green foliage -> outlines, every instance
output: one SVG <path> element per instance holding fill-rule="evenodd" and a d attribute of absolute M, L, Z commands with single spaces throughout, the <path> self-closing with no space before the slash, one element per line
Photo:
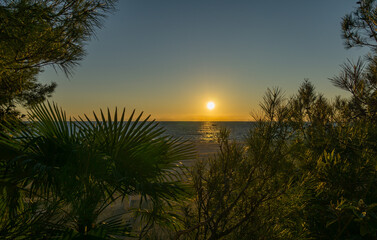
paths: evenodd
<path fill-rule="evenodd" d="M 349 113 L 353 118 L 361 116 L 363 117 L 368 116 L 370 117 L 369 121 L 375 121 L 377 114 L 377 91 L 376 93 L 377 85 L 377 30 L 377 5 L 375 0 L 362 0 L 357 2 L 358 6 L 354 12 L 345 16 L 342 21 L 342 35 L 345 41 L 345 45 L 347 48 L 358 47 L 366 47 L 370 48 L 372 52 L 367 56 L 368 64 L 366 65 L 360 60 L 355 64 L 350 61 L 342 66 L 342 70 L 339 76 L 334 77 L 331 81 L 337 86 L 352 93 L 352 101 L 349 102 Z"/>
<path fill-rule="evenodd" d="M 366 103 L 374 96 L 366 91 L 352 91 L 358 87 L 346 88 L 353 94 L 350 99 L 337 98 L 332 103 L 316 92 L 314 87 L 307 79 L 300 87 L 297 94 L 287 99 L 283 95 L 279 89 L 268 90 L 260 106 L 263 112 L 249 132 L 244 143 L 231 143 L 224 132 L 220 139 L 220 151 L 216 157 L 197 164 L 192 171 L 194 199 L 186 205 L 183 212 L 185 228 L 177 232 L 176 239 L 183 237 L 188 239 L 375 239 L 377 226 L 376 216 L 377 190 L 377 150 L 376 141 L 377 127 L 373 111 L 363 111 L 368 108 L 367 104 L 355 105 L 355 98 L 364 98 Z M 356 86 L 367 74 L 367 69 L 359 68 L 356 64 L 354 75 L 344 73 L 350 86 Z"/>
<path fill-rule="evenodd" d="M 106 209 L 117 201 L 124 200 L 133 195 L 141 195 L 141 201 L 149 201 L 154 216 L 162 216 L 163 210 L 176 201 L 185 193 L 185 187 L 180 181 L 180 171 L 176 163 L 193 157 L 192 146 L 183 142 L 163 135 L 164 130 L 148 117 L 141 121 L 142 113 L 134 118 L 135 110 L 126 120 L 124 109 L 119 116 L 116 109 L 113 116 L 108 110 L 106 115 L 102 110 L 99 115 L 93 114 L 93 122 L 86 116 L 78 121 L 67 120 L 65 113 L 55 105 L 35 105 L 29 114 L 29 122 L 24 128 L 10 129 L 5 136 L 0 137 L 2 193 L 1 206 L 2 219 L 0 229 L 6 239 L 13 239 L 13 233 L 26 237 L 34 233 L 36 226 L 40 226 L 41 232 L 38 236 L 50 238 L 59 236 L 68 239 L 80 236 L 94 236 L 106 239 L 112 237 L 130 235 L 133 216 L 127 220 L 125 212 L 105 218 Z M 44 216 L 40 224 L 36 216 L 40 214 Z M 21 227 L 26 228 L 25 233 L 16 229 Z M 28 219 L 23 223 L 18 221 L 24 218 Z M 156 223 L 155 218 L 147 223 Z M 143 218 L 150 219 L 151 213 Z M 39 207 L 32 207 L 37 203 Z"/>
<path fill-rule="evenodd" d="M 377 36 L 376 31 L 377 21 L 377 15 L 376 4 L 375 0 L 361 0 L 357 2 L 358 6 L 351 14 L 347 14 L 342 20 L 342 35 L 345 41 L 344 43 L 347 48 L 351 48 L 357 46 L 367 46 L 373 48 L 377 48 Z"/>
<path fill-rule="evenodd" d="M 195 197 L 183 207 L 182 215 L 185 228 L 176 232 L 175 239 L 336 239 L 375 239 L 377 232 L 376 209 L 377 193 L 377 150 L 376 141 L 377 127 L 372 118 L 373 112 L 366 111 L 364 115 L 349 117 L 360 110 L 354 106 L 350 111 L 353 98 L 344 101 L 338 98 L 332 103 L 316 92 L 314 87 L 307 79 L 298 90 L 298 94 L 286 99 L 279 89 L 268 90 L 260 106 L 263 112 L 251 128 L 243 143 L 230 142 L 225 131 L 220 138 L 220 152 L 213 158 L 196 164 L 191 173 Z"/>
<path fill-rule="evenodd" d="M 279 89 L 268 90 L 261 107 L 265 113 L 250 130 L 245 143 L 231 142 L 228 138 L 230 133 L 225 130 L 222 131 L 219 139 L 220 151 L 214 158 L 198 162 L 192 170 L 192 178 L 195 198 L 184 207 L 184 221 L 186 229 L 177 232 L 175 239 L 182 237 L 189 239 L 275 239 L 279 236 L 283 239 L 294 239 L 305 234 L 305 228 L 303 224 L 297 226 L 297 222 L 281 221 L 282 216 L 294 216 L 292 208 L 301 208 L 293 205 L 290 199 L 297 194 L 297 190 L 291 188 L 291 183 L 298 177 L 295 171 L 295 167 L 290 158 L 291 147 L 290 140 L 293 136 L 290 127 L 284 120 L 287 114 L 284 104 L 283 95 Z"/>
<path fill-rule="evenodd" d="M 31 1 L 27 0 L 0 0 L 0 105 L 0 120 L 16 118 L 20 114 L 16 110 L 16 105 L 29 106 L 43 101 L 50 96 L 56 87 L 56 83 L 46 84 L 38 83 L 36 77 L 42 71 L 44 66 L 51 66 L 60 68 L 68 75 L 73 68 L 85 54 L 84 45 L 94 33 L 95 28 L 101 26 L 101 21 L 108 12 L 112 11 L 115 0 L 100 0 L 96 1 L 82 0 L 77 1 L 57 0 L 52 1 L 42 0 Z"/>

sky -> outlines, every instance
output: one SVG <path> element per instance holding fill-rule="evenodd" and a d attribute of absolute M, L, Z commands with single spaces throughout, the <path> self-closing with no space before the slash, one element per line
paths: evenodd
<path fill-rule="evenodd" d="M 120 0 L 116 6 L 117 10 L 106 19 L 102 29 L 97 30 L 96 35 L 86 46 L 87 55 L 74 70 L 74 74 L 70 78 L 48 66 L 39 78 L 43 83 L 56 82 L 58 86 L 51 100 L 66 110 L 68 116 L 77 116 L 108 108 L 125 108 L 129 113 L 134 109 L 160 121 L 245 121 L 252 120 L 250 113 L 258 110 L 258 106 L 267 88 L 280 87 L 288 97 L 295 93 L 304 79 L 308 78 L 315 86 L 317 91 L 332 99 L 337 95 L 348 96 L 345 92 L 333 86 L 328 79 L 340 73 L 340 65 L 348 59 L 355 60 L 367 53 L 367 49 L 358 48 L 345 50 L 341 36 L 341 18 L 356 8 L 356 1 L 346 0 L 267 0 L 263 1 L 247 0 Z M 208 101 L 212 101 L 217 105 L 210 111 L 206 106 Z"/>

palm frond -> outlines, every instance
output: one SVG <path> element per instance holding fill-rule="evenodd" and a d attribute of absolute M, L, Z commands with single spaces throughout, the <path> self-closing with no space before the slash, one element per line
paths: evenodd
<path fill-rule="evenodd" d="M 170 205 L 181 198 L 187 190 L 182 180 L 183 169 L 181 161 L 189 160 L 194 157 L 193 146 L 184 141 L 166 136 L 162 127 L 148 116 L 144 117 L 143 112 L 136 114 L 134 109 L 127 119 L 125 109 L 119 114 L 116 108 L 113 114 L 108 108 L 106 112 L 100 110 L 99 114 L 93 113 L 93 117 L 78 117 L 78 121 L 68 120 L 65 112 L 54 103 L 47 102 L 33 107 L 28 114 L 29 118 L 27 128 L 15 130 L 9 129 L 7 134 L 0 136 L 0 150 L 5 153 L 0 157 L 1 181 L 14 184 L 31 199 L 48 205 L 58 202 L 57 209 L 60 214 L 59 223 L 62 228 L 56 228 L 56 232 L 67 238 L 84 235 L 83 229 L 90 229 L 92 236 L 105 236 L 127 235 L 130 229 L 116 217 L 101 223 L 97 222 L 99 215 L 106 211 L 106 207 L 120 198 L 124 199 L 129 195 L 141 195 L 141 201 L 151 201 L 155 214 L 162 213 L 162 207 Z M 11 202 L 24 201 L 24 197 L 16 194 Z M 7 192 L 10 197 L 10 190 L 3 188 Z M 5 203 L 5 208 L 10 207 L 9 203 Z"/>

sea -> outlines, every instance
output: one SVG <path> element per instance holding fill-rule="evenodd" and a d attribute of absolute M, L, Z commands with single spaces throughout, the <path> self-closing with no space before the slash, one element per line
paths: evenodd
<path fill-rule="evenodd" d="M 221 129 L 226 129 L 230 131 L 229 139 L 239 141 L 244 141 L 245 137 L 251 128 L 255 126 L 255 122 L 237 121 L 157 121 L 158 125 L 165 130 L 164 134 L 172 137 L 190 141 L 198 143 L 202 142 L 205 143 L 216 143 Z M 28 124 L 29 122 L 25 121 L 24 123 Z"/>
<path fill-rule="evenodd" d="M 162 121 L 158 124 L 166 130 L 165 134 L 178 138 L 195 142 L 206 142 L 210 143 L 217 142 L 218 136 L 220 129 L 225 128 L 230 131 L 230 139 L 239 141 L 243 141 L 250 128 L 253 126 L 253 122 L 248 122 L 210 121 L 212 122 L 206 121 Z"/>

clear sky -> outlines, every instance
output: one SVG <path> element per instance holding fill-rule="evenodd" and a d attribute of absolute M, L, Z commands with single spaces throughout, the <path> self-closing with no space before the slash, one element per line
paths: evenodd
<path fill-rule="evenodd" d="M 56 81 L 58 85 L 52 99 L 67 111 L 68 115 L 75 116 L 103 108 L 125 107 L 130 111 L 135 108 L 146 113 L 159 120 L 189 121 L 194 120 L 251 120 L 250 112 L 256 110 L 267 87 L 280 86 L 288 96 L 295 93 L 305 78 L 309 78 L 318 91 L 330 98 L 345 92 L 332 86 L 328 79 L 339 73 L 339 67 L 347 58 L 355 60 L 366 53 L 366 49 L 344 49 L 340 26 L 341 18 L 356 7 L 356 0 L 267 0 L 263 1 L 247 0 L 120 0 L 117 6 L 117 11 L 106 19 L 103 28 L 97 31 L 97 38 L 88 43 L 86 57 L 75 70 L 74 75 L 69 79 L 61 72 L 48 68 L 39 76 L 42 82 Z M 206 107 L 207 101 L 213 101 L 217 106 L 210 112 Z"/>

